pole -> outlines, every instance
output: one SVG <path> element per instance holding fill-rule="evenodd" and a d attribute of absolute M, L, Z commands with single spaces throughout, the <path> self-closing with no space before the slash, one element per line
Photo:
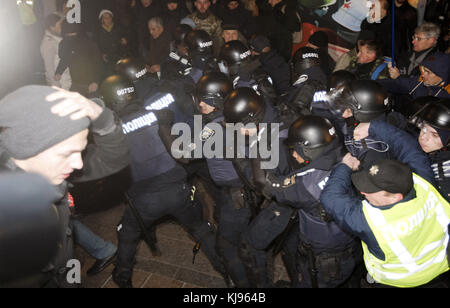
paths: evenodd
<path fill-rule="evenodd" d="M 395 0 L 393 0 L 392 3 L 392 43 L 391 41 L 392 46 L 391 47 L 392 67 L 395 67 L 395 57 L 394 59 L 395 53 L 395 5 Z"/>

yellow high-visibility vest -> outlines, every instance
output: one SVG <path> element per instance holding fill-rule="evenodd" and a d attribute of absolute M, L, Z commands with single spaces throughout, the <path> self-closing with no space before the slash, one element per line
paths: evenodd
<path fill-rule="evenodd" d="M 398 287 L 416 287 L 427 283 L 441 274 L 449 270 L 449 265 L 446 254 L 449 239 L 448 228 L 450 221 L 450 205 L 432 185 L 417 175 L 413 173 L 414 187 L 417 197 L 407 202 L 397 204 L 388 210 L 382 210 L 369 204 L 367 201 L 363 201 L 363 211 L 366 219 L 381 249 L 385 255 L 385 260 L 380 260 L 370 252 L 366 244 L 362 241 L 365 265 L 370 276 L 378 283 Z"/>

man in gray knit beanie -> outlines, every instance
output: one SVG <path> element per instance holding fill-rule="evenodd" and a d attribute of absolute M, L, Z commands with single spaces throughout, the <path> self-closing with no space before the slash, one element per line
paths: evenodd
<path fill-rule="evenodd" d="M 67 261 L 73 258 L 72 237 L 76 237 L 81 246 L 97 260 L 90 272 L 98 273 L 114 260 L 116 246 L 99 238 L 85 227 L 70 214 L 75 203 L 68 190 L 69 185 L 66 181 L 75 170 L 82 170 L 80 177 L 70 179 L 77 182 L 95 180 L 117 173 L 129 164 L 129 149 L 122 129 L 112 111 L 105 107 L 101 101 L 89 100 L 77 93 L 66 91 L 55 87 L 41 86 L 25 86 L 9 94 L 0 100 L 0 172 L 5 171 L 36 173 L 42 175 L 57 188 L 58 200 L 54 205 L 61 224 L 57 253 L 31 286 L 68 287 L 65 275 Z M 93 142 L 88 144 L 88 132 L 92 132 Z"/>
<path fill-rule="evenodd" d="M 45 176 L 55 185 L 60 185 L 74 170 L 82 168 L 81 153 L 87 145 L 88 128 L 91 122 L 97 120 L 103 112 L 103 108 L 94 102 L 86 99 L 79 94 L 45 86 L 25 86 L 3 98 L 0 102 L 0 150 L 9 155 L 16 165 L 24 170 L 39 173 Z"/>

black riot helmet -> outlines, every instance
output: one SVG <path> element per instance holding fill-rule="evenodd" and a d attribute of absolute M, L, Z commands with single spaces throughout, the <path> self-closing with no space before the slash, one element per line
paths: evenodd
<path fill-rule="evenodd" d="M 375 81 L 369 80 L 356 80 L 337 88 L 329 92 L 328 99 L 333 108 L 342 112 L 346 109 L 350 108 L 356 121 L 359 122 L 369 122 L 388 111 L 389 107 L 389 101 L 387 93 L 382 86 Z"/>
<path fill-rule="evenodd" d="M 425 107 L 419 115 L 419 118 L 424 121 L 435 129 L 439 135 L 444 146 L 448 146 L 450 143 L 450 108 L 449 110 L 450 99 L 443 99 L 436 102 L 433 102 Z"/>
<path fill-rule="evenodd" d="M 245 63 L 249 62 L 251 58 L 251 50 L 242 42 L 238 40 L 234 40 L 226 43 L 222 48 L 220 54 L 220 58 L 229 69 L 232 68 L 237 67 Z"/>
<path fill-rule="evenodd" d="M 187 34 L 193 30 L 192 27 L 186 24 L 178 24 L 175 28 L 175 30 L 173 34 L 173 37 L 176 44 L 178 45 L 183 42 Z"/>
<path fill-rule="evenodd" d="M 124 76 L 118 75 L 112 75 L 105 79 L 102 83 L 100 89 L 101 94 L 107 106 L 111 107 L 114 111 L 119 112 L 129 103 L 133 101 L 137 98 L 134 85 L 132 81 Z"/>
<path fill-rule="evenodd" d="M 244 87 L 243 88 L 239 88 L 230 93 L 230 94 L 226 99 L 224 103 L 223 111 L 224 119 L 226 123 L 242 123 L 245 125 L 251 123 L 258 125 L 264 119 L 265 109 L 265 104 L 263 98 L 252 89 Z"/>
<path fill-rule="evenodd" d="M 193 30 L 186 34 L 184 40 L 189 52 L 189 55 L 192 56 L 195 54 L 211 54 L 212 52 L 213 42 L 210 36 L 207 32 L 203 30 L 197 29 L 198 30 Z"/>
<path fill-rule="evenodd" d="M 233 85 L 230 79 L 226 74 L 219 72 L 209 72 L 201 77 L 196 86 L 195 93 L 195 97 L 197 104 L 202 101 L 211 106 L 221 110 L 223 109 L 223 104 L 226 97 L 230 94 L 233 89 Z"/>
<path fill-rule="evenodd" d="M 292 150 L 295 150 L 305 161 L 313 161 L 319 157 L 330 143 L 337 138 L 335 129 L 328 119 L 314 115 L 309 115 L 301 117 L 294 122 L 289 129 L 286 145 Z"/>
<path fill-rule="evenodd" d="M 328 82 L 328 89 L 331 90 L 337 88 L 357 79 L 355 75 L 355 74 L 345 70 L 340 70 L 333 72 L 330 76 Z"/>
<path fill-rule="evenodd" d="M 125 58 L 118 61 L 115 66 L 115 72 L 128 78 L 133 82 L 144 79 L 147 77 L 148 72 L 146 68 L 145 63 L 137 59 L 133 58 Z"/>
<path fill-rule="evenodd" d="M 315 49 L 308 47 L 303 47 L 296 51 L 293 57 L 291 62 L 292 70 L 292 75 L 295 80 L 300 76 L 308 69 L 315 66 L 320 66 L 320 57 L 319 52 Z"/>
<path fill-rule="evenodd" d="M 430 105 L 440 100 L 440 98 L 432 96 L 423 96 L 415 99 L 402 110 L 402 113 L 407 116 L 408 116 L 408 121 L 409 123 L 415 125 L 413 126 L 418 126 L 421 119 L 420 117 L 424 114 L 423 111 Z"/>

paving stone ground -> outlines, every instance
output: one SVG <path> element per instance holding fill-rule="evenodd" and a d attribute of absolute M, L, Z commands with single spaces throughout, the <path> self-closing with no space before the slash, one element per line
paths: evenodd
<path fill-rule="evenodd" d="M 200 251 L 195 260 L 195 264 L 192 264 L 192 250 L 195 242 L 184 229 L 173 220 L 168 219 L 157 226 L 156 233 L 159 247 L 162 253 L 161 257 L 154 257 L 145 243 L 142 240 L 138 247 L 135 270 L 133 276 L 133 287 L 138 288 L 226 288 L 225 283 L 219 274 L 214 270 L 206 256 Z M 124 204 L 103 211 L 86 216 L 81 220 L 96 233 L 105 239 L 117 244 L 117 238 L 116 227 L 119 223 L 124 210 Z M 76 247 L 75 253 L 82 266 L 82 285 L 86 288 L 118 288 L 110 277 L 114 266 L 111 265 L 101 273 L 90 278 L 85 274 L 95 260 L 80 248 Z M 275 262 L 275 281 L 279 279 L 288 280 L 286 272 L 279 255 Z"/>

